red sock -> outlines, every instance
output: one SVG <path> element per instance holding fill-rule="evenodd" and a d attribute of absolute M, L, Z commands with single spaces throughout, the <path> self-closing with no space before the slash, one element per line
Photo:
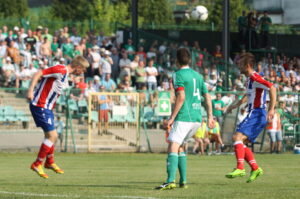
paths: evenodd
<path fill-rule="evenodd" d="M 258 168 L 258 166 L 255 159 L 254 160 L 254 155 L 251 150 L 251 149 L 247 147 L 243 148 L 245 149 L 245 159 L 250 166 L 252 170 L 257 170 Z"/>
<path fill-rule="evenodd" d="M 237 163 L 237 167 L 235 168 L 240 169 L 242 169 L 240 170 L 244 169 L 244 160 L 245 154 L 244 145 L 242 141 L 236 141 L 234 144 L 235 152 Z"/>
<path fill-rule="evenodd" d="M 54 145 L 51 146 L 53 147 L 51 147 L 46 159 L 46 163 L 49 164 L 53 164 L 54 162 Z"/>
<path fill-rule="evenodd" d="M 45 139 L 42 144 L 39 151 L 36 161 L 33 163 L 37 166 L 41 164 L 42 164 L 43 161 L 48 154 L 51 149 L 51 148 L 53 145 L 53 144 L 50 140 L 46 139 Z"/>

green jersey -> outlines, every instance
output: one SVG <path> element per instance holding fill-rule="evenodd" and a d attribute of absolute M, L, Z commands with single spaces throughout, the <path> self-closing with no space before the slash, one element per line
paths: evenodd
<path fill-rule="evenodd" d="M 175 121 L 192 122 L 201 122 L 202 120 L 201 107 L 201 95 L 208 93 L 208 91 L 203 79 L 201 75 L 188 67 L 184 67 L 177 71 L 173 76 L 173 82 L 175 90 L 180 89 L 184 89 L 185 95 L 185 100 L 182 106 L 175 119 Z"/>
<path fill-rule="evenodd" d="M 213 115 L 217 117 L 221 116 L 223 115 L 223 111 L 215 109 L 217 108 L 220 109 L 218 108 L 223 108 L 225 105 L 223 101 L 221 100 L 213 99 L 215 100 L 212 100 Z"/>

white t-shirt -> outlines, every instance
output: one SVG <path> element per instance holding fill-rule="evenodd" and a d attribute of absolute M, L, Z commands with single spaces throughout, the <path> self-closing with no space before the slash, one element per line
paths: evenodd
<path fill-rule="evenodd" d="M 157 82 L 156 77 L 157 76 L 151 75 L 147 75 L 147 82 L 156 83 Z M 147 72 L 152 73 L 156 72 L 157 74 L 157 69 L 156 68 L 152 66 L 153 67 L 147 67 L 145 68 L 146 74 Z"/>
<path fill-rule="evenodd" d="M 125 68 L 123 67 L 125 66 L 129 66 L 130 67 L 131 62 L 130 59 L 122 59 L 124 58 L 120 59 L 119 64 L 120 67 L 122 71 L 124 70 L 123 74 L 125 72 L 128 74 L 126 75 L 130 75 L 130 68 Z"/>
<path fill-rule="evenodd" d="M 93 59 L 92 68 L 97 69 L 99 68 L 99 64 L 101 57 L 99 53 L 95 52 L 91 52 L 92 58 Z"/>
<path fill-rule="evenodd" d="M 6 70 L 15 71 L 15 69 L 13 65 L 11 64 L 3 64 L 2 69 L 2 70 Z"/>
<path fill-rule="evenodd" d="M 102 66 L 102 72 L 105 73 L 111 73 L 111 65 L 106 59 L 102 58 L 100 61 L 100 65 Z"/>

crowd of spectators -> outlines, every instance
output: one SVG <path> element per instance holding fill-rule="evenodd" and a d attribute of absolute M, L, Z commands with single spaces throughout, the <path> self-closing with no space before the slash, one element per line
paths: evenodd
<path fill-rule="evenodd" d="M 17 26 L 10 30 L 7 26 L 3 26 L 0 30 L 0 65 L 1 69 L 0 82 L 2 87 L 28 88 L 32 75 L 38 70 L 43 69 L 57 64 L 68 64 L 75 55 L 84 55 L 91 65 L 83 77 L 77 77 L 69 76 L 69 86 L 80 89 L 80 92 L 72 94 L 73 99 L 81 99 L 87 96 L 90 91 L 99 91 L 101 85 L 107 91 L 111 91 L 128 92 L 137 90 L 154 92 L 153 96 L 147 97 L 149 101 L 157 95 L 156 91 L 171 91 L 172 101 L 174 98 L 172 83 L 172 74 L 176 67 L 176 50 L 180 47 L 189 47 L 194 50 L 192 52 L 192 57 L 194 68 L 202 74 L 209 91 L 224 91 L 224 83 L 228 80 L 230 91 L 245 91 L 245 77 L 240 75 L 237 66 L 230 69 L 231 74 L 235 74 L 234 78 L 226 75 L 221 69 L 219 59 L 212 59 L 208 57 L 218 58 L 222 58 L 222 49 L 218 44 L 214 51 L 209 53 L 206 48 L 201 48 L 198 41 L 191 43 L 184 41 L 180 44 L 163 41 L 152 40 L 149 45 L 139 45 L 136 50 L 131 39 L 120 43 L 116 36 L 105 36 L 103 32 L 90 31 L 83 36 L 78 35 L 76 28 L 71 28 L 65 27 L 51 34 L 47 27 L 38 26 L 35 31 L 17 27 Z M 286 92 L 300 92 L 300 59 L 296 57 L 289 57 L 283 54 L 277 55 L 275 59 L 271 53 L 260 59 L 257 66 L 257 70 L 276 85 L 279 91 Z M 227 107 L 237 96 L 230 94 L 213 96 L 217 109 L 215 110 L 216 116 L 220 121 Z M 286 94 L 279 97 L 279 101 L 284 102 L 286 111 L 293 113 L 298 102 L 297 95 Z M 236 63 L 240 55 L 240 52 L 231 62 Z M 263 25 L 262 18 L 260 18 L 261 25 Z M 240 19 L 242 25 L 244 22 Z M 245 52 L 243 49 L 241 53 Z"/>

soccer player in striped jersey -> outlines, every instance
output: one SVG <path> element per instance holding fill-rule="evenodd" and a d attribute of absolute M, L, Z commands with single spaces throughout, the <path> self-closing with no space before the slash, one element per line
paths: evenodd
<path fill-rule="evenodd" d="M 276 101 L 276 88 L 272 84 L 261 77 L 253 68 L 255 64 L 255 57 L 250 53 L 245 53 L 240 57 L 239 62 L 240 71 L 248 77 L 247 82 L 247 92 L 242 99 L 228 107 L 227 112 L 231 112 L 231 110 L 238 107 L 242 104 L 248 101 L 248 114 L 246 118 L 237 126 L 236 132 L 233 136 L 234 146 L 237 163 L 236 168 L 231 172 L 226 175 L 227 178 L 233 178 L 246 175 L 244 167 L 244 159 L 250 165 L 251 169 L 250 177 L 248 178 L 247 183 L 249 183 L 257 179 L 257 177 L 263 174 L 263 170 L 259 167 L 254 158 L 253 152 L 245 145 L 249 142 L 254 143 L 256 139 L 261 132 L 265 128 L 267 121 L 271 121 L 274 115 L 275 111 L 274 112 Z M 266 109 L 266 98 L 267 92 L 269 92 L 270 98 L 270 102 L 267 113 Z"/>
<path fill-rule="evenodd" d="M 54 161 L 54 143 L 56 142 L 58 135 L 55 129 L 54 122 L 54 116 L 52 111 L 59 96 L 68 83 L 68 74 L 80 75 L 84 73 L 89 65 L 88 61 L 82 56 L 76 56 L 69 65 L 56 65 L 40 71 L 36 72 L 31 82 L 28 92 L 27 97 L 30 102 L 30 110 L 37 127 L 41 127 L 44 132 L 45 138 L 41 146 L 36 160 L 32 164 L 30 168 L 43 178 L 48 178 L 48 175 L 44 171 L 42 165 L 45 158 L 46 158 L 44 166 L 45 168 L 50 169 L 57 173 L 61 174 L 65 172 L 57 166 Z"/>
<path fill-rule="evenodd" d="M 175 180 L 177 167 L 180 173 L 179 188 L 187 188 L 187 171 L 186 144 L 188 139 L 193 136 L 201 125 L 202 120 L 201 107 L 201 95 L 204 97 L 207 109 L 208 123 L 209 128 L 214 128 L 214 123 L 212 113 L 211 99 L 203 79 L 201 75 L 189 67 L 189 65 L 191 58 L 189 51 L 185 48 L 181 48 L 177 50 L 177 64 L 179 65 L 179 69 L 173 76 L 173 82 L 176 93 L 175 105 L 167 124 L 171 129 L 168 138 L 169 143 L 167 161 L 167 172 L 168 176 L 166 182 L 155 188 L 158 190 L 164 190 L 176 188 Z"/>

